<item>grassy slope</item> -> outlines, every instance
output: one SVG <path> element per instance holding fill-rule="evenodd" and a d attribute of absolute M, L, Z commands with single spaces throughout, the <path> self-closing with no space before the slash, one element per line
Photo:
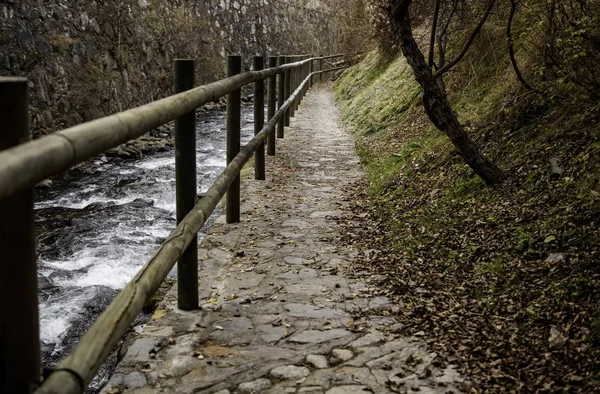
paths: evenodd
<path fill-rule="evenodd" d="M 600 317 L 598 287 L 600 280 L 600 131 L 597 105 L 574 103 L 551 104 L 524 92 L 516 81 L 506 59 L 474 49 L 482 56 L 466 60 L 446 82 L 452 102 L 461 120 L 488 157 L 511 175 L 502 186 L 489 188 L 458 158 L 450 142 L 430 124 L 419 102 L 419 90 L 403 57 L 388 62 L 373 51 L 345 74 L 335 87 L 344 120 L 357 137 L 357 149 L 368 174 L 368 204 L 357 202 L 357 209 L 374 211 L 371 219 L 380 225 L 378 230 L 355 229 L 350 239 L 376 250 L 364 266 L 388 277 L 383 281 L 389 291 L 397 296 L 402 309 L 401 317 L 409 333 L 425 329 L 434 349 L 456 361 L 464 372 L 473 376 L 477 387 L 495 392 L 520 388 L 525 392 L 558 390 L 564 387 L 593 392 L 599 371 Z M 561 176 L 552 173 L 551 159 L 565 171 Z"/>

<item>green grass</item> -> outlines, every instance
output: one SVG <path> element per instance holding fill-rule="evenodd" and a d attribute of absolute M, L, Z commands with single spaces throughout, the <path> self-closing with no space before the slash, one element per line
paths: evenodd
<path fill-rule="evenodd" d="M 365 60 L 352 68 L 345 74 L 343 79 L 335 85 L 336 98 L 343 103 L 342 108 L 344 119 L 363 134 L 375 133 L 386 129 L 401 115 L 414 105 L 418 100 L 419 89 L 417 85 L 411 78 L 405 59 L 399 58 L 389 63 L 375 52 L 371 52 L 365 56 Z"/>

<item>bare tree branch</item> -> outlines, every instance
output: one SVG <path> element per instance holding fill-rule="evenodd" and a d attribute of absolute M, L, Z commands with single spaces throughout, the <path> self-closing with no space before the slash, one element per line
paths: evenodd
<path fill-rule="evenodd" d="M 477 35 L 487 20 L 497 0 L 491 0 L 486 10 L 469 38 L 463 47 L 461 51 L 455 58 L 440 69 L 435 73 L 434 78 L 438 78 L 449 70 L 462 60 L 465 55 L 472 44 Z"/>
<path fill-rule="evenodd" d="M 433 68 L 434 64 L 434 58 L 435 44 L 436 32 L 441 3 L 441 0 L 436 0 L 433 20 L 431 30 L 429 53 L 428 63 L 430 68 Z"/>
<path fill-rule="evenodd" d="M 397 0 L 387 9 L 392 28 L 403 54 L 413 71 L 415 79 L 422 89 L 422 101 L 425 112 L 434 125 L 449 138 L 465 162 L 488 184 L 493 184 L 501 182 L 505 176 L 504 172 L 486 158 L 475 144 L 459 121 L 449 102 L 445 91 L 440 88 L 414 36 L 409 13 L 410 0 Z"/>
<path fill-rule="evenodd" d="M 517 0 L 509 0 L 511 4 L 511 7 L 507 25 L 507 29 L 506 31 L 509 50 L 510 59 L 517 78 L 523 86 L 529 90 L 540 93 L 528 83 L 525 80 L 521 73 L 516 61 L 514 48 L 512 34 L 511 32 L 513 19 L 517 8 Z"/>
<path fill-rule="evenodd" d="M 453 17 L 455 13 L 458 6 L 459 0 L 454 0 L 452 8 L 445 22 L 442 26 L 442 28 L 438 36 L 438 62 L 437 67 L 438 69 L 444 67 L 445 63 L 445 58 L 447 42 L 447 32 Z"/>

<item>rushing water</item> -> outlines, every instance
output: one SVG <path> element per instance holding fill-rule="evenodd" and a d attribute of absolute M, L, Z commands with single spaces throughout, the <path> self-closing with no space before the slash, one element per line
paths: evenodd
<path fill-rule="evenodd" d="M 54 180 L 52 189 L 40 192 L 35 203 L 38 237 L 38 255 L 40 331 L 43 365 L 51 366 L 68 353 L 91 324 L 148 259 L 175 226 L 175 174 L 174 151 L 150 155 L 135 161 L 122 161 L 106 162 L 100 159 L 72 170 Z M 197 172 L 199 193 L 205 191 L 225 167 L 226 152 L 225 114 L 223 110 L 205 111 L 197 123 Z M 250 140 L 253 128 L 251 108 L 242 107 L 242 145 Z M 106 367 L 92 384 L 93 388 L 102 387 L 111 367 Z"/>

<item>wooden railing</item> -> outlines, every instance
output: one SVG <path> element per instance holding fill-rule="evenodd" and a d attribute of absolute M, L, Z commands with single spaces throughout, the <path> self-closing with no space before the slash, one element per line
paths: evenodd
<path fill-rule="evenodd" d="M 321 57 L 297 56 L 268 57 L 268 68 L 263 69 L 263 57 L 254 57 L 253 71 L 241 73 L 241 56 L 228 56 L 228 78 L 194 88 L 194 60 L 174 60 L 174 82 L 176 94 L 149 104 L 75 126 L 35 140 L 29 141 L 27 80 L 23 78 L 0 78 L 0 244 L 0 312 L 0 392 L 14 394 L 31 393 L 82 393 L 144 305 L 148 302 L 174 265 L 178 261 L 178 308 L 185 310 L 198 309 L 197 234 L 223 196 L 227 193 L 226 222 L 231 223 L 240 221 L 240 171 L 248 160 L 255 154 L 255 179 L 265 179 L 265 142 L 268 156 L 276 154 L 275 137 L 284 138 L 284 130 L 315 77 L 347 67 L 340 64 L 328 69 L 323 69 L 323 63 L 343 55 Z M 33 188 L 39 182 L 173 120 L 175 125 L 177 226 L 166 240 L 100 316 L 81 339 L 75 349 L 41 380 L 36 262 L 33 205 Z M 196 189 L 195 110 L 205 104 L 216 100 L 227 95 L 227 166 L 201 199 L 197 200 Z M 240 147 L 240 110 L 241 87 L 254 82 L 255 136 L 247 145 Z M 268 81 L 267 120 L 264 124 L 264 80 Z"/>

